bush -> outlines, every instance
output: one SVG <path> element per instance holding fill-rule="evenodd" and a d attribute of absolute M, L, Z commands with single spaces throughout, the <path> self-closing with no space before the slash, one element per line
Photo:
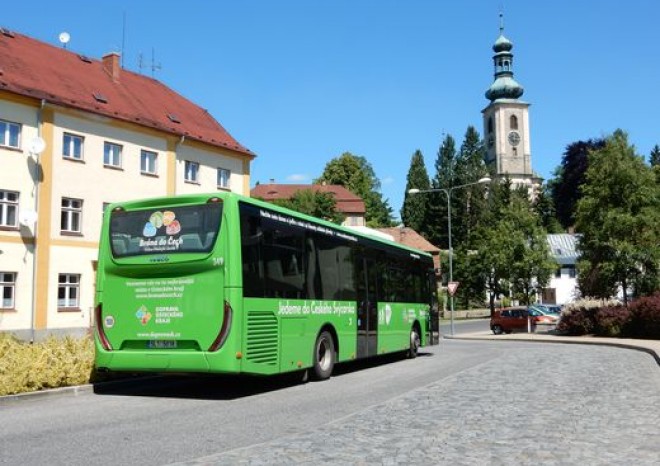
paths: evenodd
<path fill-rule="evenodd" d="M 632 315 L 631 330 L 630 329 L 631 336 L 638 338 L 660 339 L 660 292 L 651 296 L 643 297 L 635 300 L 629 305 L 629 309 Z"/>
<path fill-rule="evenodd" d="M 583 308 L 579 307 L 566 311 L 562 312 L 561 318 L 557 326 L 557 330 L 563 333 L 574 336 L 584 335 L 592 333 L 595 326 L 595 313 L 596 309 L 592 308 Z"/>
<path fill-rule="evenodd" d="M 94 351 L 93 341 L 89 338 L 74 338 L 70 337 L 60 338 L 50 337 L 45 341 L 33 344 L 23 343 L 8 335 L 0 334 L 0 395 L 6 395 L 43 389 L 85 384 L 89 382 L 93 371 Z"/>
<path fill-rule="evenodd" d="M 626 307 L 622 305 L 617 305 L 613 306 L 606 306 L 595 311 L 595 324 L 594 333 L 599 336 L 610 337 L 621 337 L 630 336 L 631 332 L 632 312 Z"/>

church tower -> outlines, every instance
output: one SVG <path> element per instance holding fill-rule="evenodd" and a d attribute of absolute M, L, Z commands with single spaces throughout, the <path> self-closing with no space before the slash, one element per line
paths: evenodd
<path fill-rule="evenodd" d="M 486 162 L 491 168 L 497 178 L 509 177 L 514 186 L 527 185 L 530 189 L 530 196 L 534 191 L 533 187 L 538 187 L 542 180 L 532 171 L 530 141 L 529 118 L 529 108 L 530 104 L 518 99 L 523 95 L 524 89 L 513 77 L 513 44 L 504 36 L 502 15 L 500 13 L 500 34 L 493 46 L 494 76 L 494 81 L 485 93 L 486 98 L 490 100 L 489 106 L 482 110 L 486 145 Z"/>

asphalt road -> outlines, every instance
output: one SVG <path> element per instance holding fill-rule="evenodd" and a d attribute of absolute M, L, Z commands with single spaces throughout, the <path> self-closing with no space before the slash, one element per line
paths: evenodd
<path fill-rule="evenodd" d="M 180 462 L 191 464 L 302 464 L 367 462 L 381 464 L 534 464 L 539 461 L 515 461 L 519 441 L 526 445 L 545 434 L 553 439 L 547 453 L 540 444 L 530 451 L 548 454 L 573 445 L 578 453 L 568 452 L 571 461 L 550 464 L 619 464 L 616 454 L 623 451 L 637 465 L 649 458 L 660 458 L 656 443 L 660 410 L 660 376 L 655 362 L 647 355 L 628 350 L 545 344 L 443 340 L 439 346 L 428 348 L 415 360 L 388 359 L 368 364 L 342 366 L 329 381 L 299 384 L 288 378 L 166 377 L 138 384 L 98 388 L 95 392 L 24 399 L 0 405 L 0 464 L 21 465 L 169 464 Z M 647 446 L 640 457 L 629 453 L 635 441 Z M 418 442 L 437 439 L 431 447 Z M 491 450 L 501 449 L 494 458 Z"/>

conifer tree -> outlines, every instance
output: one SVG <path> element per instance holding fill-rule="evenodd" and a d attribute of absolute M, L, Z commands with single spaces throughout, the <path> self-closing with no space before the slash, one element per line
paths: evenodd
<path fill-rule="evenodd" d="M 426 229 L 425 222 L 427 207 L 429 200 L 429 194 L 408 194 L 408 191 L 413 188 L 422 190 L 426 190 L 430 188 L 430 181 L 421 151 L 417 150 L 413 155 L 407 177 L 407 182 L 401 214 L 402 223 L 423 235 L 426 235 Z"/>

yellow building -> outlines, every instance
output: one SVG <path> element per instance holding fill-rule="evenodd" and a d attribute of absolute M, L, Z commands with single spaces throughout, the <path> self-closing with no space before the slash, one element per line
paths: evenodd
<path fill-rule="evenodd" d="M 92 324 L 97 249 L 104 206 L 111 202 L 164 195 L 225 190 L 249 195 L 250 162 L 255 155 L 240 144 L 205 110 L 153 79 L 120 68 L 119 54 L 110 53 L 98 61 L 5 29 L 0 29 L 0 332 L 11 332 L 26 340 L 39 339 L 50 333 L 85 333 Z"/>

